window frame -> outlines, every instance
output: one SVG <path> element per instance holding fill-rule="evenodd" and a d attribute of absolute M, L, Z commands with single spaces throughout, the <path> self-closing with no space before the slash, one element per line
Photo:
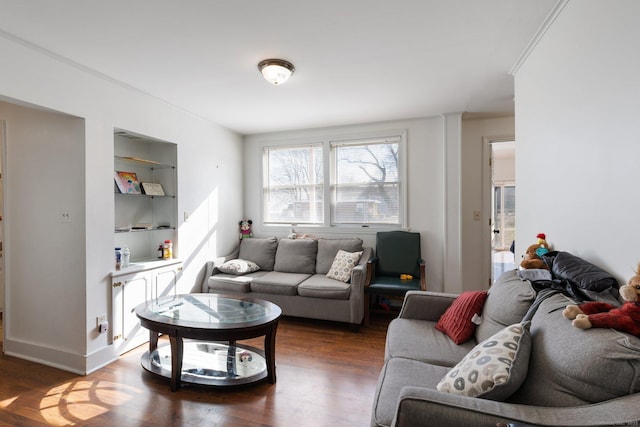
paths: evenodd
<path fill-rule="evenodd" d="M 288 140 L 276 141 L 260 144 L 261 189 L 260 196 L 260 228 L 266 231 L 292 230 L 295 226 L 295 231 L 299 232 L 304 229 L 313 232 L 336 232 L 341 233 L 356 229 L 360 233 L 368 231 L 373 234 L 379 230 L 400 229 L 407 228 L 407 189 L 408 185 L 407 156 L 407 129 L 391 129 L 379 131 L 367 132 L 355 134 L 340 134 L 311 138 L 295 138 Z M 399 201 L 398 224 L 335 224 L 332 215 L 332 207 L 334 202 L 332 189 L 335 184 L 335 173 L 336 161 L 333 155 L 332 146 L 342 144 L 355 144 L 376 141 L 384 142 L 390 139 L 398 139 L 398 159 Z M 323 178 L 323 208 L 324 212 L 322 224 L 292 223 L 285 223 L 265 222 L 266 215 L 265 208 L 265 181 L 269 175 L 268 165 L 265 161 L 265 153 L 267 149 L 291 148 L 317 145 L 322 144 Z"/>

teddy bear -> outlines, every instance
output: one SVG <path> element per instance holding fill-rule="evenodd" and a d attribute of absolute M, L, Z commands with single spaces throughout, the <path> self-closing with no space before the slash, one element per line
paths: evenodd
<path fill-rule="evenodd" d="M 537 243 L 530 245 L 527 249 L 520 264 L 523 269 L 549 269 L 546 263 L 541 258 L 543 255 L 549 252 L 549 246 L 546 241 L 546 236 L 544 233 L 540 233 L 536 236 L 538 240 Z"/>
<path fill-rule="evenodd" d="M 573 326 L 580 329 L 599 328 L 611 328 L 640 337 L 640 262 L 634 276 L 624 285 L 618 291 L 625 302 L 621 307 L 615 307 L 610 304 L 601 302 L 587 302 L 580 305 L 567 305 L 563 312 L 564 316 L 572 321 Z"/>
<path fill-rule="evenodd" d="M 239 222 L 240 232 L 240 239 L 250 238 L 253 237 L 252 228 L 252 220 L 248 219 L 244 219 Z"/>

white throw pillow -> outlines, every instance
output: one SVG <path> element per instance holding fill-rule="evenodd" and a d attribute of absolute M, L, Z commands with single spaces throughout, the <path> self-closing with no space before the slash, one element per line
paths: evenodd
<path fill-rule="evenodd" d="M 354 252 L 348 252 L 343 250 L 339 250 L 336 255 L 329 271 L 327 272 L 326 277 L 347 283 L 350 279 L 352 270 L 356 265 L 364 251 Z"/>
<path fill-rule="evenodd" d="M 260 267 L 255 263 L 251 261 L 240 259 L 235 259 L 226 262 L 216 268 L 223 273 L 237 275 L 242 275 L 260 270 Z"/>
<path fill-rule="evenodd" d="M 529 322 L 514 324 L 505 328 L 477 345 L 455 366 L 448 373 L 437 385 L 437 391 L 473 397 L 480 397 L 492 400 L 502 401 L 512 395 L 523 383 L 527 373 L 531 346 L 531 339 L 529 331 Z"/>

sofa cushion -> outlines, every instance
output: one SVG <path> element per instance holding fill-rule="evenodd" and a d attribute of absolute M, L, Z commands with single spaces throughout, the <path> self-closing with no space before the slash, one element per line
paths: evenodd
<path fill-rule="evenodd" d="M 480 397 L 488 399 L 502 401 L 511 395 L 519 388 L 526 377 L 531 347 L 531 340 L 529 332 L 529 322 L 523 324 L 515 324 L 506 328 L 479 344 L 453 368 L 437 385 L 438 391 L 473 397 Z"/>
<path fill-rule="evenodd" d="M 251 273 L 244 275 L 219 274 L 214 275 L 209 277 L 207 282 L 209 290 L 220 292 L 250 292 L 250 285 L 255 277 L 260 277 L 268 272 L 259 271 L 257 272 Z"/>
<path fill-rule="evenodd" d="M 299 284 L 297 291 L 299 295 L 306 297 L 328 299 L 345 300 L 349 299 L 351 291 L 351 285 L 343 282 L 328 278 L 324 275 L 316 274 Z"/>
<path fill-rule="evenodd" d="M 254 279 L 251 283 L 251 288 L 252 292 L 257 292 L 270 294 L 289 295 L 297 295 L 297 286 L 311 276 L 308 274 L 286 273 L 272 271 Z"/>
<path fill-rule="evenodd" d="M 406 386 L 424 387 L 435 390 L 436 385 L 439 379 L 446 374 L 448 368 L 424 363 L 414 360 L 402 358 L 395 358 L 388 361 L 385 364 L 379 376 L 377 390 L 374 399 L 372 418 L 378 426 L 391 426 L 395 415 L 399 397 L 402 389 Z"/>
<path fill-rule="evenodd" d="M 331 267 L 336 255 L 339 250 L 343 250 L 347 252 L 358 252 L 363 250 L 363 241 L 359 238 L 329 239 L 319 238 L 317 244 L 316 273 L 323 274 L 327 274 L 327 273 Z"/>
<path fill-rule="evenodd" d="M 228 274 L 237 275 L 242 275 L 253 272 L 257 271 L 261 268 L 259 265 L 251 261 L 240 259 L 234 259 L 226 262 L 216 267 L 221 272 Z"/>
<path fill-rule="evenodd" d="M 273 270 L 274 266 L 276 250 L 278 245 L 278 240 L 275 238 L 248 238 L 241 241 L 238 258 L 254 262 L 259 266 L 261 270 L 269 271 Z"/>
<path fill-rule="evenodd" d="M 612 329 L 598 328 L 583 330 L 573 327 L 571 321 L 562 315 L 562 311 L 571 301 L 565 296 L 558 293 L 542 301 L 531 321 L 531 331 L 533 342 L 528 374 L 523 386 L 507 401 L 542 406 L 573 406 L 599 402 L 634 393 L 640 392 L 640 338 L 635 337 Z"/>
<path fill-rule="evenodd" d="M 328 278 L 337 280 L 347 283 L 350 279 L 352 270 L 357 264 L 363 252 L 362 251 L 354 252 L 348 252 L 340 249 L 337 253 L 330 269 L 326 275 Z"/>
<path fill-rule="evenodd" d="M 317 249 L 317 241 L 310 239 L 290 239 L 284 238 L 279 241 L 275 257 L 275 263 L 274 270 L 280 272 L 299 273 L 314 274 L 315 268 Z"/>
<path fill-rule="evenodd" d="M 476 328 L 476 322 L 479 321 L 487 295 L 487 291 L 468 291 L 460 294 L 447 309 L 437 322 L 436 329 L 447 334 L 457 345 L 465 342 L 471 338 Z"/>
<path fill-rule="evenodd" d="M 530 282 L 521 280 L 517 275 L 515 270 L 503 273 L 488 291 L 488 296 L 483 309 L 482 321 L 475 330 L 475 337 L 477 342 L 481 342 L 508 326 L 521 321 L 531 306 L 536 296 L 536 292 L 532 287 Z"/>
<path fill-rule="evenodd" d="M 397 318 L 390 322 L 388 327 L 385 350 L 385 359 L 397 357 L 412 359 L 441 366 L 452 367 L 464 357 L 476 344 L 474 339 L 457 346 L 447 335 L 435 329 L 436 322 L 413 319 Z"/>

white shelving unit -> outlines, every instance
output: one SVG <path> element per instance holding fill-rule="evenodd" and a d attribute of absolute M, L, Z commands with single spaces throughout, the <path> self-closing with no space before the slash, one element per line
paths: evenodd
<path fill-rule="evenodd" d="M 111 283 L 112 305 L 111 332 L 112 343 L 120 355 L 150 339 L 147 331 L 141 327 L 133 309 L 139 304 L 165 295 L 175 295 L 177 282 L 182 270 L 182 262 L 176 258 L 178 251 L 177 232 L 177 145 L 125 131 L 117 130 L 114 134 L 114 171 L 134 172 L 141 183 L 156 183 L 161 185 L 165 194 L 161 196 L 157 195 L 121 193 L 114 179 L 114 210 L 115 214 L 114 235 L 114 247 L 128 246 L 131 253 L 131 266 L 115 271 L 115 257 Z M 174 259 L 159 259 L 157 249 L 166 240 L 172 240 Z M 139 229 L 133 227 L 143 224 L 148 225 Z"/>

